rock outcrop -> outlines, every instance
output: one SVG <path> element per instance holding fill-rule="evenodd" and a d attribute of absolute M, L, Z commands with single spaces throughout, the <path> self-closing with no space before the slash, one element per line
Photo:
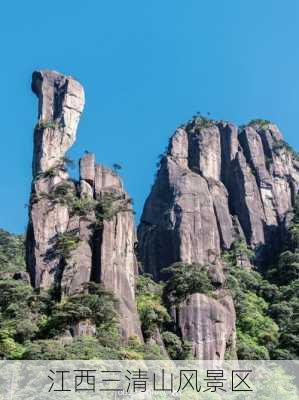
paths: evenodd
<path fill-rule="evenodd" d="M 52 168 L 56 168 L 61 161 L 67 151 L 76 140 L 76 132 L 80 117 L 84 107 L 84 91 L 81 85 L 74 79 L 52 71 L 35 71 L 32 77 L 32 90 L 37 96 L 39 101 L 38 110 L 38 123 L 35 130 L 34 135 L 33 175 L 48 171 Z"/>
<path fill-rule="evenodd" d="M 168 150 L 162 159 L 155 183 L 145 204 L 138 232 L 140 258 L 143 262 L 146 270 L 158 278 L 161 268 L 178 261 L 206 263 L 220 255 L 222 250 L 229 249 L 235 238 L 236 223 L 244 234 L 248 244 L 253 248 L 259 246 L 265 249 L 264 255 L 269 254 L 273 237 L 279 237 L 286 213 L 291 210 L 299 186 L 299 162 L 284 143 L 281 134 L 275 125 L 268 123 L 253 123 L 242 130 L 230 123 L 209 121 L 204 123 L 202 118 L 198 118 L 176 131 L 170 141 Z"/>
<path fill-rule="evenodd" d="M 226 353 L 235 354 L 235 317 L 234 306 L 231 297 L 227 295 L 214 299 L 204 294 L 195 293 L 191 295 L 185 302 L 181 304 L 178 316 L 177 324 L 180 330 L 182 337 L 192 343 L 193 356 L 197 359 L 202 360 L 224 360 Z"/>
<path fill-rule="evenodd" d="M 265 262 L 278 250 L 285 227 L 285 216 L 292 207 L 299 187 L 299 166 L 297 158 L 283 141 L 281 134 L 276 126 L 266 121 L 254 121 L 245 127 L 239 128 L 232 124 L 221 121 L 212 121 L 199 116 L 177 130 L 170 140 L 168 149 L 162 158 L 155 182 L 145 204 L 138 230 L 138 253 L 144 269 L 158 280 L 162 278 L 161 270 L 176 262 L 197 263 L 204 265 L 214 265 L 220 272 L 223 266 L 220 255 L 224 250 L 228 250 L 237 238 L 244 237 L 250 247 L 256 251 L 256 263 Z M 184 338 L 193 341 L 195 357 L 216 359 L 223 358 L 225 350 L 232 350 L 235 332 L 234 326 L 235 316 L 232 300 L 228 297 L 224 300 L 212 299 L 202 294 L 194 294 L 180 308 L 176 319 L 178 328 Z"/>
<path fill-rule="evenodd" d="M 133 213 L 129 198 L 123 187 L 121 180 L 114 171 L 96 163 L 94 154 L 86 154 L 80 161 L 80 180 L 75 181 L 69 177 L 67 170 L 68 159 L 66 153 L 75 140 L 79 118 L 84 106 L 84 92 L 82 86 L 72 78 L 54 72 L 41 71 L 33 73 L 32 88 L 39 100 L 38 122 L 34 132 L 33 179 L 29 210 L 29 221 L 26 240 L 27 260 L 27 267 L 33 287 L 44 289 L 54 289 L 58 298 L 82 291 L 85 284 L 91 281 L 102 283 L 105 288 L 113 292 L 119 301 L 120 324 L 123 337 L 138 336 L 142 341 L 142 336 L 135 301 L 135 276 L 137 265 L 134 250 L 136 238 Z M 82 329 L 77 327 L 73 332 L 82 334 Z M 94 332 L 92 326 L 85 331 Z"/>
<path fill-rule="evenodd" d="M 32 89 L 39 99 L 38 110 L 38 122 L 34 130 L 33 171 L 33 178 L 30 205 L 29 225 L 27 235 L 27 263 L 32 283 L 36 287 L 49 288 L 54 281 L 54 277 L 61 260 L 53 252 L 53 241 L 56 235 L 66 231 L 69 223 L 69 211 L 67 205 L 59 202 L 51 202 L 50 196 L 57 186 L 67 181 L 69 177 L 65 167 L 65 161 L 64 156 L 75 140 L 79 118 L 84 106 L 84 91 L 81 85 L 71 77 L 66 77 L 56 72 L 44 71 L 33 72 L 32 81 Z"/>

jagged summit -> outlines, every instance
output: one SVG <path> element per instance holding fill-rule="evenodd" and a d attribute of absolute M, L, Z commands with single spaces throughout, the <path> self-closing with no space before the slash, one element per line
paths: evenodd
<path fill-rule="evenodd" d="M 295 155 L 286 145 L 278 128 L 267 121 L 255 121 L 239 129 L 236 125 L 221 121 L 214 121 L 201 117 L 197 117 L 179 128 L 170 139 L 166 154 L 162 157 L 155 182 L 145 204 L 138 229 L 138 254 L 146 272 L 151 273 L 157 281 L 162 278 L 161 270 L 177 262 L 190 264 L 195 263 L 215 268 L 221 273 L 223 268 L 222 253 L 230 248 L 236 239 L 245 238 L 248 244 L 256 253 L 256 261 L 266 263 L 280 248 L 286 227 L 286 216 L 292 209 L 299 186 L 299 165 Z M 213 298 L 206 295 L 193 294 L 176 312 L 177 328 L 185 339 L 190 340 L 193 344 L 194 354 L 199 358 L 215 359 L 224 357 L 225 349 L 229 346 L 234 347 L 235 326 L 235 313 L 231 297 L 220 288 L 215 291 Z"/>
<path fill-rule="evenodd" d="M 282 140 L 282 135 L 276 125 L 268 123 L 254 122 L 240 129 L 235 124 L 219 121 L 210 121 L 201 117 L 177 129 L 170 140 L 167 152 L 162 158 L 156 181 L 145 205 L 139 228 L 140 247 L 144 263 L 151 272 L 178 260 L 204 262 L 209 260 L 211 254 L 220 255 L 222 250 L 229 248 L 234 238 L 233 219 L 239 222 L 247 241 L 253 248 L 259 246 L 270 247 L 274 236 L 282 234 L 285 214 L 291 210 L 298 190 L 299 174 L 299 165 L 297 159 Z M 151 252 L 151 246 L 165 249 L 162 257 Z M 146 236 L 150 236 L 148 243 Z"/>

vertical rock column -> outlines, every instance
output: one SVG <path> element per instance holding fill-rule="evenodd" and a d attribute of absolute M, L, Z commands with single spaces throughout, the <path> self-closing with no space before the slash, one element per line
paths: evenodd
<path fill-rule="evenodd" d="M 92 272 L 93 244 L 95 217 L 94 204 L 95 206 L 94 194 L 95 155 L 90 153 L 80 160 L 80 180 L 77 184 L 77 203 L 76 212 L 72 211 L 70 216 L 67 230 L 70 232 L 75 232 L 78 238 L 78 242 L 75 249 L 71 251 L 66 264 L 63 269 L 63 273 L 61 279 L 61 289 L 62 295 L 70 295 L 82 290 L 82 284 L 90 281 Z"/>
<path fill-rule="evenodd" d="M 80 201 L 92 205 L 91 210 L 81 217 L 77 215 L 70 217 L 69 230 L 77 229 L 80 239 L 76 249 L 72 251 L 67 265 L 64 269 L 61 285 L 64 294 L 70 294 L 79 290 L 83 283 L 90 280 L 103 284 L 104 288 L 114 293 L 119 302 L 120 325 L 123 338 L 127 339 L 131 336 L 137 336 L 142 340 L 139 318 L 135 301 L 135 276 L 137 272 L 137 263 L 134 251 L 136 236 L 133 212 L 128 195 L 124 190 L 122 181 L 118 175 L 110 169 L 95 163 L 95 155 L 88 153 L 80 161 Z"/>
<path fill-rule="evenodd" d="M 135 301 L 135 276 L 137 272 L 137 262 L 134 251 L 134 247 L 136 240 L 136 236 L 133 212 L 128 195 L 124 190 L 122 182 L 118 175 L 112 170 L 101 165 L 95 165 L 95 198 L 101 203 L 106 204 L 106 209 L 107 215 L 104 219 L 98 233 L 94 239 L 93 276 L 94 280 L 102 282 L 105 288 L 114 292 L 119 301 L 119 308 L 122 333 L 123 337 L 127 339 L 131 336 L 138 336 L 142 341 L 142 336 L 138 314 Z M 110 198 L 115 199 L 109 207 Z"/>
<path fill-rule="evenodd" d="M 270 261 L 282 244 L 281 238 L 284 232 L 285 219 L 293 204 L 299 188 L 299 159 L 284 142 L 281 134 L 276 126 L 266 121 L 256 120 L 239 129 L 235 125 L 222 121 L 212 121 L 200 117 L 194 119 L 176 131 L 170 141 L 169 147 L 161 163 L 156 180 L 145 204 L 138 230 L 139 246 L 139 255 L 146 272 L 151 272 L 156 279 L 160 279 L 160 270 L 178 261 L 199 263 L 205 265 L 214 264 L 220 274 L 222 265 L 220 258 L 221 252 L 229 249 L 236 238 L 243 237 L 252 249 L 256 250 L 256 264 Z M 233 351 L 235 330 L 235 315 L 232 299 L 220 288 L 214 293 L 216 300 L 199 293 L 194 294 L 182 305 L 176 322 L 183 337 L 193 342 L 194 355 L 199 358 L 223 358 L 225 351 Z M 239 259 L 240 265 L 249 265 L 249 260 Z"/>
<path fill-rule="evenodd" d="M 67 151 L 75 141 L 77 128 L 84 105 L 84 91 L 81 85 L 71 77 L 67 77 L 56 72 L 44 71 L 35 71 L 32 77 L 32 89 L 39 99 L 38 112 L 38 121 L 34 131 L 33 170 L 33 177 L 29 210 L 29 221 L 26 240 L 27 264 L 33 286 L 48 289 L 54 282 L 60 267 L 61 259 L 54 253 L 55 238 L 58 234 L 66 231 L 69 223 L 69 212 L 67 206 L 59 203 L 52 201 L 55 188 L 62 183 L 68 181 L 68 175 L 64 166 L 65 162 L 64 158 Z"/>
<path fill-rule="evenodd" d="M 139 245 L 138 252 L 146 272 L 150 272 L 156 280 L 161 279 L 161 269 L 179 261 L 190 264 L 195 263 L 213 267 L 215 271 L 215 281 L 221 286 L 223 282 L 222 265 L 220 258 L 221 250 L 230 248 L 233 238 L 233 226 L 228 204 L 228 191 L 220 180 L 222 167 L 220 131 L 217 126 L 201 129 L 195 125 L 185 129 L 178 129 L 170 141 L 167 153 L 162 160 L 155 183 L 145 205 L 138 230 Z M 177 328 L 182 337 L 192 343 L 193 355 L 199 359 L 223 359 L 226 350 L 234 351 L 235 339 L 235 313 L 231 297 L 225 294 L 222 289 L 214 291 L 214 298 L 198 293 L 192 295 L 173 312 Z"/>
<path fill-rule="evenodd" d="M 41 71 L 33 73 L 32 88 L 39 100 L 38 122 L 34 132 L 33 177 L 29 213 L 29 221 L 26 240 L 27 258 L 27 265 L 33 287 L 47 289 L 56 288 L 58 296 L 68 296 L 83 290 L 84 284 L 92 280 L 103 284 L 105 288 L 113 292 L 119 301 L 120 321 L 123 337 L 137 336 L 142 340 L 140 324 L 135 301 L 135 275 L 137 271 L 134 246 L 136 240 L 133 213 L 120 178 L 112 170 L 95 164 L 95 156 L 87 153 L 80 161 L 80 181 L 75 182 L 69 178 L 65 165 L 67 161 L 65 154 L 75 140 L 78 123 L 84 104 L 84 91 L 80 84 L 73 79 L 54 72 Z"/>

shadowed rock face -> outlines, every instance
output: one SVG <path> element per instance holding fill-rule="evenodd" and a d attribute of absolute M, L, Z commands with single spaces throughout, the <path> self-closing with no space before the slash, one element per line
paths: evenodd
<path fill-rule="evenodd" d="M 142 339 L 139 317 L 137 311 L 135 301 L 135 276 L 138 272 L 136 257 L 134 251 L 136 239 L 135 225 L 129 196 L 124 190 L 122 181 L 116 173 L 110 169 L 94 163 L 94 159 L 91 155 L 87 155 L 80 160 L 80 186 L 83 190 L 80 196 L 90 196 L 91 191 L 93 191 L 93 198 L 109 203 L 111 196 L 115 199 L 113 202 L 113 210 L 109 218 L 104 219 L 102 224 L 93 231 L 93 236 L 88 242 L 91 246 L 92 253 L 91 264 L 91 279 L 96 282 L 102 282 L 105 288 L 114 292 L 119 301 L 119 309 L 120 319 L 123 336 L 127 338 L 135 335 Z M 95 222 L 94 215 L 90 215 L 89 224 Z M 92 165 L 95 171 L 92 173 Z"/>
<path fill-rule="evenodd" d="M 86 154 L 80 161 L 80 179 L 77 183 L 69 178 L 66 167 L 66 152 L 75 141 L 78 123 L 84 104 L 84 92 L 82 86 L 72 78 L 55 72 L 39 71 L 32 74 L 32 88 L 39 100 L 38 123 L 34 132 L 33 178 L 29 212 L 29 221 L 26 240 L 27 260 L 27 267 L 33 287 L 48 289 L 53 288 L 59 292 L 59 296 L 71 295 L 82 290 L 83 284 L 90 281 L 101 282 L 105 288 L 112 291 L 119 300 L 122 334 L 126 338 L 135 334 L 142 339 L 139 320 L 135 302 L 135 274 L 137 270 L 134 248 L 136 237 L 132 209 L 120 178 L 112 170 L 96 164 L 94 154 Z M 59 252 L 58 244 L 62 237 L 72 244 L 67 253 L 63 247 Z M 101 203 L 107 208 L 105 217 L 99 219 L 96 212 L 103 212 L 100 208 Z"/>
<path fill-rule="evenodd" d="M 161 278 L 161 269 L 179 261 L 189 263 L 211 264 L 222 270 L 221 251 L 229 249 L 236 237 L 244 237 L 252 249 L 259 248 L 256 262 L 262 262 L 279 249 L 280 243 L 279 239 L 284 231 L 284 223 L 287 212 L 291 210 L 295 196 L 298 192 L 299 176 L 298 162 L 284 145 L 281 134 L 275 125 L 253 123 L 244 128 L 239 129 L 231 123 L 209 121 L 205 123 L 199 118 L 177 130 L 170 140 L 168 149 L 161 161 L 157 176 L 149 196 L 146 201 L 138 230 L 138 253 L 146 272 L 151 273 L 157 280 Z M 199 358 L 223 358 L 225 349 L 233 346 L 235 331 L 234 327 L 235 315 L 231 298 L 227 297 L 225 302 L 216 298 L 210 300 L 206 295 L 194 294 L 180 308 L 176 318 L 178 329 L 184 338 L 192 341 L 195 355 Z M 219 332 L 224 333 L 219 340 Z"/>

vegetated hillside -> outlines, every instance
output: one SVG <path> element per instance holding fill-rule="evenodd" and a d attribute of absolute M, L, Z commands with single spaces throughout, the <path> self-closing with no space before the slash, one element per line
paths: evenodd
<path fill-rule="evenodd" d="M 25 246 L 24 241 L 25 239 L 23 235 L 13 235 L 6 231 L 0 228 L 0 275 L 3 279 L 4 274 L 13 273 L 19 271 L 24 271 L 24 273 L 26 269 L 25 258 Z"/>
<path fill-rule="evenodd" d="M 98 284 L 89 284 L 84 293 L 66 297 L 59 303 L 53 300 L 50 292 L 33 289 L 28 282 L 21 279 L 12 279 L 16 271 L 24 271 L 24 246 L 22 238 L 1 230 L 0 252 L 1 256 L 0 305 L 0 355 L 2 359 L 89 359 L 93 358 L 106 359 L 156 359 L 169 357 L 173 359 L 192 359 L 191 344 L 181 339 L 171 316 L 171 307 L 196 292 L 208 293 L 213 291 L 213 286 L 205 269 L 195 264 L 191 265 L 177 263 L 165 272 L 169 277 L 165 283 L 155 283 L 147 273 L 137 278 L 137 301 L 145 343 L 141 343 L 136 337 L 132 337 L 125 343 L 121 340 L 117 311 L 117 299 Z M 241 257 L 251 258 L 253 254 L 242 240 L 234 242 L 230 251 L 222 255 L 226 263 L 227 285 L 226 289 L 232 293 L 237 315 L 237 351 L 239 359 L 297 359 L 299 355 L 299 320 L 298 316 L 299 298 L 299 205 L 297 201 L 289 231 L 289 235 L 284 248 L 274 264 L 262 274 L 253 268 L 245 265 L 239 267 L 237 260 Z M 74 338 L 66 333 L 71 325 L 89 319 L 96 327 L 95 335 L 85 335 Z M 159 346 L 150 339 L 156 336 L 164 346 Z M 225 357 L 229 359 L 231 355 L 227 352 Z"/>

